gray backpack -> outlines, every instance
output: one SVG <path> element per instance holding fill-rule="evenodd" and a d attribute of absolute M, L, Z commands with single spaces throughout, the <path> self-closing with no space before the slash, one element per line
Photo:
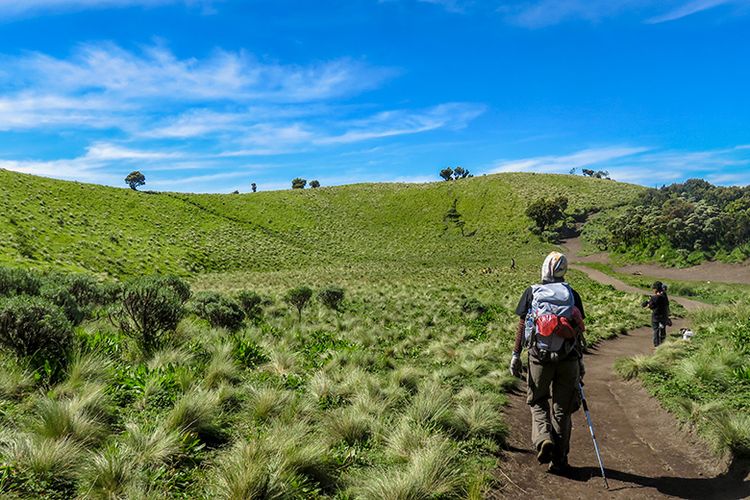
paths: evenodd
<path fill-rule="evenodd" d="M 580 311 L 575 305 L 575 299 L 570 286 L 566 283 L 549 283 L 532 285 L 532 304 L 526 316 L 525 335 L 526 343 L 531 350 L 544 351 L 551 353 L 568 353 L 575 343 L 576 338 L 584 329 L 583 319 Z"/>

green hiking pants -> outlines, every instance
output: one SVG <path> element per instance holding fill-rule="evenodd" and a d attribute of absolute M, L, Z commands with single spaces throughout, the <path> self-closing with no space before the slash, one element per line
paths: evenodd
<path fill-rule="evenodd" d="M 573 352 L 563 360 L 555 362 L 551 361 L 543 363 L 534 355 L 529 355 L 529 366 L 527 382 L 527 403 L 530 407 L 532 419 L 532 441 L 537 450 L 543 441 L 550 440 L 555 444 L 555 460 L 563 462 L 567 460 L 572 425 L 571 416 L 580 406 L 580 397 L 578 389 L 579 373 L 579 363 L 577 355 Z M 550 397 L 553 402 L 550 410 Z"/>

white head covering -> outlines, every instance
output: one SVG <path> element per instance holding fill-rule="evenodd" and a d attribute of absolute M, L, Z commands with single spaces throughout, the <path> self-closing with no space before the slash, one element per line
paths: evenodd
<path fill-rule="evenodd" d="M 559 281 L 563 278 L 568 268 L 567 258 L 562 254 L 558 252 L 552 252 L 546 257 L 542 266 L 541 273 L 542 283 L 547 283 Z"/>

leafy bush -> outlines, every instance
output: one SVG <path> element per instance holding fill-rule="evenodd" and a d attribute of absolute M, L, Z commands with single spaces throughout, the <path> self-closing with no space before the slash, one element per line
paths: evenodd
<path fill-rule="evenodd" d="M 21 359 L 28 360 L 34 369 L 43 368 L 49 375 L 53 375 L 66 366 L 74 341 L 71 325 L 60 308 L 42 298 L 25 296 L 18 296 L 0 300 L 0 346 L 10 351 Z"/>
<path fill-rule="evenodd" d="M 245 290 L 240 292 L 237 296 L 237 300 L 248 319 L 255 320 L 259 319 L 261 317 L 263 300 L 261 296 L 254 292 Z"/>
<path fill-rule="evenodd" d="M 174 331 L 184 312 L 181 298 L 169 287 L 165 287 L 162 279 L 150 277 L 144 277 L 132 281 L 126 284 L 121 294 L 121 304 L 113 312 L 111 316 L 115 324 L 128 336 L 134 340 L 143 354 L 147 356 L 165 345 L 170 334 Z"/>
<path fill-rule="evenodd" d="M 543 197 L 530 204 L 526 210 L 526 214 L 535 224 L 535 228 L 540 235 L 559 222 L 564 218 L 566 210 L 568 206 L 568 198 L 560 195 L 559 197 L 548 199 Z"/>
<path fill-rule="evenodd" d="M 163 285 L 172 289 L 184 305 L 190 298 L 192 293 L 189 284 L 177 276 L 170 275 L 157 278 L 163 283 Z"/>
<path fill-rule="evenodd" d="M 319 302 L 329 308 L 338 311 L 340 308 L 344 299 L 345 293 L 343 288 L 336 286 L 330 286 L 321 290 L 317 295 Z"/>
<path fill-rule="evenodd" d="M 236 337 L 233 349 L 233 356 L 239 361 L 241 365 L 247 368 L 253 368 L 268 361 L 268 357 L 258 345 L 254 341 Z"/>
<path fill-rule="evenodd" d="M 42 280 L 38 275 L 32 272 L 21 269 L 4 267 L 0 267 L 0 296 L 19 295 L 23 294 L 32 295 L 37 295 L 42 285 Z"/>
<path fill-rule="evenodd" d="M 85 317 L 85 312 L 80 308 L 76 299 L 65 286 L 54 283 L 47 283 L 42 288 L 40 292 L 40 296 L 57 306 L 61 308 L 67 318 L 72 324 L 77 325 L 81 323 Z"/>
<path fill-rule="evenodd" d="M 110 303 L 107 291 L 107 287 L 102 286 L 94 277 L 84 274 L 73 274 L 64 276 L 59 279 L 60 283 L 64 286 L 75 299 L 80 308 L 84 308 L 96 305 L 105 305 Z"/>
<path fill-rule="evenodd" d="M 302 311 L 306 306 L 313 294 L 312 289 L 306 286 L 299 286 L 288 291 L 284 298 L 285 301 L 296 308 L 298 312 L 299 321 L 301 322 L 302 315 Z"/>
<path fill-rule="evenodd" d="M 242 309 L 238 303 L 232 299 L 216 292 L 203 292 L 196 294 L 193 300 L 192 307 L 193 312 L 198 316 L 209 321 L 212 326 L 224 328 L 231 330 L 238 330 L 242 325 L 245 315 Z"/>

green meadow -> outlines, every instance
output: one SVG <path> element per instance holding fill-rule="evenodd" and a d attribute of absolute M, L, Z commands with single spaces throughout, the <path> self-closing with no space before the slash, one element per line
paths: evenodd
<path fill-rule="evenodd" d="M 571 212 L 589 213 L 628 203 L 642 188 L 608 181 L 569 176 L 507 174 L 420 185 L 372 184 L 240 195 L 198 195 L 140 192 L 44 179 L 0 171 L 0 244 L 2 259 L 0 270 L 0 491 L 4 496 L 26 498 L 481 498 L 501 480 L 493 474 L 507 430 L 502 413 L 507 394 L 517 384 L 506 371 L 516 320 L 513 311 L 523 288 L 538 280 L 540 262 L 553 247 L 530 233 L 524 207 L 542 196 L 568 195 Z M 624 295 L 572 271 L 568 277 L 585 300 L 589 343 L 645 323 L 638 297 Z M 444 217 L 453 206 L 461 217 Z"/>

